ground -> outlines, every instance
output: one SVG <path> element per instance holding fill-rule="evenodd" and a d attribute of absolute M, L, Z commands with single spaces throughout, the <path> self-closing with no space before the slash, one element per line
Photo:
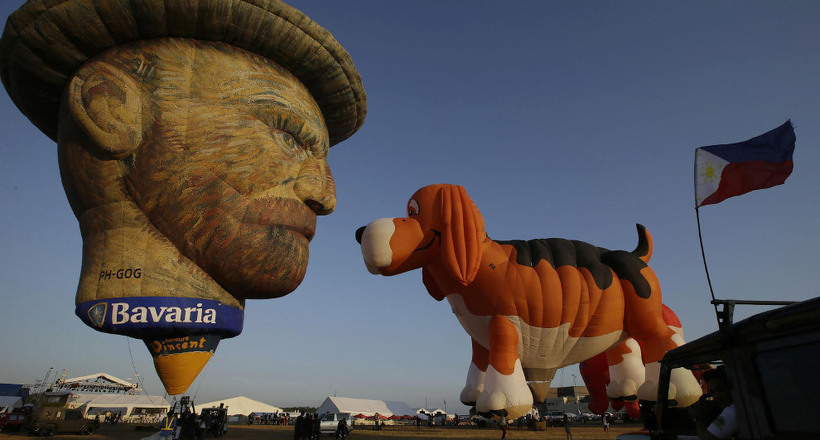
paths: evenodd
<path fill-rule="evenodd" d="M 496 427 L 481 428 L 473 427 L 439 427 L 435 428 L 421 427 L 388 426 L 379 432 L 365 427 L 355 430 L 348 438 L 352 440 L 370 440 L 437 439 L 501 439 L 501 431 Z M 256 425 L 252 426 L 238 425 L 231 425 L 222 440 L 293 440 L 293 427 Z M 137 430 L 134 425 L 121 424 L 117 425 L 104 425 L 91 436 L 69 435 L 55 435 L 52 439 L 95 440 L 139 440 L 152 434 L 157 430 Z M 579 424 L 572 427 L 573 440 L 612 440 L 619 434 L 639 430 L 641 426 L 634 424 L 625 425 L 621 424 L 612 425 L 608 432 L 604 432 L 602 427 L 598 422 L 585 425 Z M 537 431 L 519 430 L 514 424 L 508 430 L 506 439 L 515 440 L 538 440 L 567 439 L 563 427 L 548 428 Z M 11 433 L 0 433 L 0 440 L 32 440 L 30 436 Z M 325 435 L 321 438 L 331 440 L 332 436 Z"/>

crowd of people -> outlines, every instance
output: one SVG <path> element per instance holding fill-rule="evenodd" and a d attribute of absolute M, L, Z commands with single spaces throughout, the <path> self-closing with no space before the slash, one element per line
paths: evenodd
<path fill-rule="evenodd" d="M 294 440 L 318 440 L 321 436 L 321 424 L 322 418 L 314 413 L 303 413 L 295 418 L 294 429 Z M 335 430 L 335 438 L 345 440 L 350 431 L 346 419 L 341 418 L 336 425 Z"/>
<path fill-rule="evenodd" d="M 98 424 L 100 423 L 111 424 L 115 424 L 121 421 L 122 417 L 122 410 L 115 413 L 107 409 L 104 414 L 98 409 L 95 416 L 95 420 Z M 103 420 L 99 419 L 103 418 Z"/>
<path fill-rule="evenodd" d="M 249 413 L 247 423 L 249 425 L 255 424 L 260 425 L 288 425 L 290 421 L 288 413 L 280 413 Z"/>
<path fill-rule="evenodd" d="M 227 425 L 223 417 L 215 417 L 208 411 L 204 411 L 199 414 L 190 409 L 186 409 L 181 413 L 177 413 L 173 410 L 169 411 L 166 417 L 161 421 L 160 430 L 160 437 L 166 440 L 204 440 L 206 436 L 213 437 L 220 437 L 225 433 Z"/>

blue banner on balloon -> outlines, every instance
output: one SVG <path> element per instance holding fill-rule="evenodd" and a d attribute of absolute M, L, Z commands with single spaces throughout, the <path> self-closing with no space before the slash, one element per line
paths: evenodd
<path fill-rule="evenodd" d="M 124 297 L 90 301 L 77 305 L 74 313 L 95 330 L 139 338 L 172 337 L 191 334 L 207 333 L 220 335 L 225 339 L 241 334 L 244 318 L 244 310 L 226 305 L 218 301 L 195 298 L 165 297 Z"/>

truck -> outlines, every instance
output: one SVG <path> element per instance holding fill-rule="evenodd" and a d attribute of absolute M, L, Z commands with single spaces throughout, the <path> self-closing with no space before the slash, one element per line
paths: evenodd
<path fill-rule="evenodd" d="M 48 392 L 34 397 L 35 404 L 26 422 L 25 429 L 33 435 L 48 436 L 60 433 L 74 433 L 86 435 L 92 434 L 99 426 L 99 421 L 86 419 L 82 410 L 74 407 L 70 402 L 71 394 L 67 392 Z"/>
<path fill-rule="evenodd" d="M 696 372 L 722 365 L 730 383 L 732 399 L 738 419 L 738 432 L 735 439 L 795 439 L 820 438 L 820 425 L 813 419 L 820 411 L 820 380 L 816 374 L 820 365 L 820 297 L 795 303 L 764 301 L 713 300 L 718 317 L 718 330 L 668 352 L 661 362 L 657 404 L 641 401 L 641 411 L 648 436 L 654 440 L 697 439 L 693 408 L 678 408 L 675 401 L 667 398 L 672 368 L 686 368 Z M 780 305 L 781 307 L 757 314 L 735 323 L 733 317 L 735 306 L 740 305 Z"/>
<path fill-rule="evenodd" d="M 34 435 L 48 436 L 61 433 L 75 433 L 85 435 L 91 435 L 99 426 L 97 421 L 85 419 L 81 410 L 64 407 L 43 407 L 39 408 L 35 408 L 31 415 L 31 419 L 26 429 Z"/>

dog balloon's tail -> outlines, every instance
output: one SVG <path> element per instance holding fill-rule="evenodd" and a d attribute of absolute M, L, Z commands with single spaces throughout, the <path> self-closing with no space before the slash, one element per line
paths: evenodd
<path fill-rule="evenodd" d="M 651 235 L 647 229 L 642 224 L 636 224 L 639 238 L 638 246 L 631 253 L 636 256 L 646 263 L 648 264 L 653 252 L 653 243 Z"/>

